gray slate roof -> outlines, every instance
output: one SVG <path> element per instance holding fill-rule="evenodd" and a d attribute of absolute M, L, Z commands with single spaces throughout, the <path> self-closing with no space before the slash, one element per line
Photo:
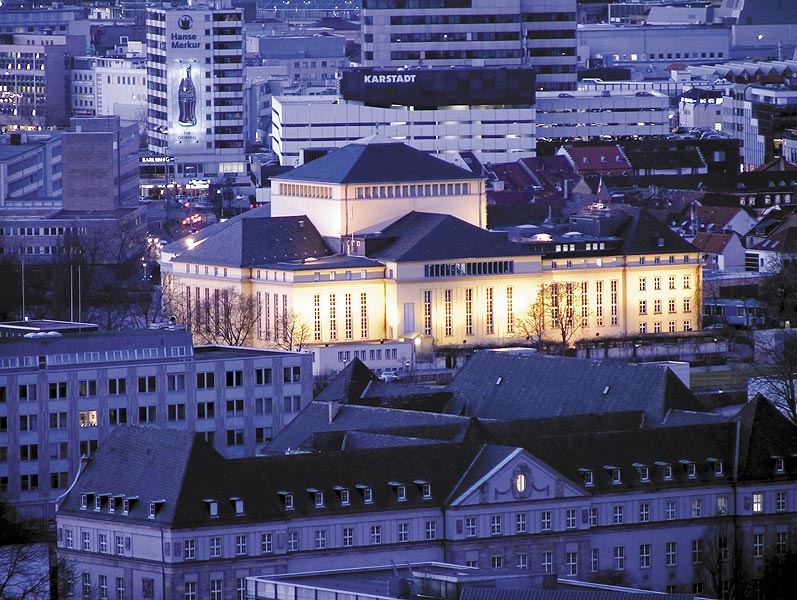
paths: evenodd
<path fill-rule="evenodd" d="M 292 449 L 301 448 L 314 433 L 337 431 L 372 430 L 386 430 L 392 427 L 415 427 L 462 423 L 468 423 L 468 418 L 448 414 L 444 415 L 417 411 L 342 404 L 338 406 L 323 401 L 314 401 L 309 404 L 284 428 L 276 436 L 261 452 L 265 454 L 282 454 Z"/>
<path fill-rule="evenodd" d="M 492 233 L 450 215 L 412 211 L 386 227 L 378 238 L 367 240 L 368 257 L 384 261 L 409 261 L 468 259 L 521 256 L 530 254 L 529 250 L 508 240 L 506 233 Z"/>
<path fill-rule="evenodd" d="M 447 386 L 454 396 L 446 412 L 500 420 L 527 419 L 606 412 L 643 411 L 652 424 L 660 423 L 669 409 L 702 410 L 702 406 L 694 395 L 667 367 L 653 364 L 633 364 L 617 361 L 605 361 L 509 352 L 477 351 Z"/>
<path fill-rule="evenodd" d="M 376 135 L 358 140 L 272 179 L 282 181 L 309 181 L 321 183 L 344 184 L 396 183 L 426 181 L 451 181 L 474 180 L 473 173 L 401 142 Z"/>
<path fill-rule="evenodd" d="M 305 216 L 269 217 L 268 208 L 264 207 L 243 213 L 225 222 L 203 229 L 195 240 L 205 240 L 189 249 L 182 240 L 164 247 L 164 252 L 182 252 L 172 260 L 176 263 L 196 263 L 237 268 L 242 267 L 270 266 L 276 263 L 329 256 L 333 254 L 309 218 Z"/>

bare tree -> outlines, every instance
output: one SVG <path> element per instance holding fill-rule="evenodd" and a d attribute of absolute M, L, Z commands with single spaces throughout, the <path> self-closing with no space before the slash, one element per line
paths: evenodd
<path fill-rule="evenodd" d="M 298 313 L 292 312 L 279 318 L 276 323 L 276 329 L 274 333 L 274 346 L 280 349 L 292 351 L 301 351 L 307 343 L 311 340 L 312 332 L 309 324 Z"/>
<path fill-rule="evenodd" d="M 748 585 L 748 578 L 746 573 L 742 543 L 737 538 L 736 528 L 727 516 L 722 520 L 706 527 L 700 541 L 701 562 L 706 581 L 708 594 L 717 598 L 721 597 L 727 600 L 743 600 L 746 596 Z"/>
<path fill-rule="evenodd" d="M 753 387 L 781 410 L 793 423 L 797 424 L 797 355 L 797 331 L 791 330 L 772 330 L 768 332 L 757 332 L 755 344 L 755 357 L 754 368 L 756 376 L 751 383 Z"/>
<path fill-rule="evenodd" d="M 216 344 L 234 346 L 241 346 L 249 342 L 256 326 L 258 317 L 254 299 L 250 296 L 233 287 L 211 290 L 209 295 L 203 298 L 191 297 L 185 288 L 166 291 L 164 295 L 164 314 L 175 318 L 176 322 L 185 326 L 193 335 L 195 341 L 200 344 Z"/>
<path fill-rule="evenodd" d="M 769 318 L 783 326 L 787 322 L 795 323 L 797 316 L 797 255 L 778 255 L 769 259 L 766 272 L 767 274 L 762 283 L 760 291 L 760 297 L 767 305 Z"/>
<path fill-rule="evenodd" d="M 570 341 L 585 324 L 589 316 L 589 309 L 584 288 L 581 282 L 566 281 L 540 284 L 536 298 L 517 320 L 519 330 L 541 350 L 546 339 L 556 340 L 560 353 L 564 354 Z"/>

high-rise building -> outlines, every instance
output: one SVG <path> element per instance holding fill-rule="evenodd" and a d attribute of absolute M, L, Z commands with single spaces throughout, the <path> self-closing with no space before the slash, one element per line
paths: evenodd
<path fill-rule="evenodd" d="M 147 129 L 150 152 L 174 157 L 176 182 L 182 184 L 193 178 L 220 178 L 245 175 L 243 124 L 243 21 L 241 9 L 232 9 L 230 0 L 209 0 L 178 9 L 152 9 L 147 12 L 147 49 L 148 103 Z"/>
<path fill-rule="evenodd" d="M 491 66 L 502 65 L 530 65 L 537 70 L 537 89 L 557 91 L 576 89 L 576 0 L 509 0 L 498 3 L 491 0 L 446 0 L 426 3 L 421 7 L 408 7 L 410 3 L 381 0 L 363 0 L 363 34 L 362 57 L 364 66 L 393 67 L 427 65 L 456 65 Z"/>

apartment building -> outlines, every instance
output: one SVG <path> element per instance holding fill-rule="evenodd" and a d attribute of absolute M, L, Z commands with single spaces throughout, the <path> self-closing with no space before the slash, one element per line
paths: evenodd
<path fill-rule="evenodd" d="M 199 433 L 223 455 L 233 457 L 254 455 L 255 450 L 296 415 L 312 398 L 311 355 L 216 346 L 194 347 L 190 334 L 183 331 L 137 330 L 121 332 L 56 333 L 44 332 L 0 341 L 0 494 L 24 516 L 41 519 L 53 519 L 55 500 L 63 494 L 81 468 L 82 459 L 93 455 L 101 441 L 120 425 L 139 424 Z"/>

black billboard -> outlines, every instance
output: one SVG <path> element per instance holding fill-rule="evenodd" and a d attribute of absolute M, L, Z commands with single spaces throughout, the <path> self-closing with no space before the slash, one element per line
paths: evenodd
<path fill-rule="evenodd" d="M 394 105 L 431 109 L 442 106 L 459 105 L 498 105 L 531 106 L 535 100 L 535 71 L 530 67 L 472 67 L 420 68 L 357 68 L 344 70 L 340 84 L 340 91 L 343 98 L 349 101 L 358 101 L 370 106 L 388 107 Z"/>

